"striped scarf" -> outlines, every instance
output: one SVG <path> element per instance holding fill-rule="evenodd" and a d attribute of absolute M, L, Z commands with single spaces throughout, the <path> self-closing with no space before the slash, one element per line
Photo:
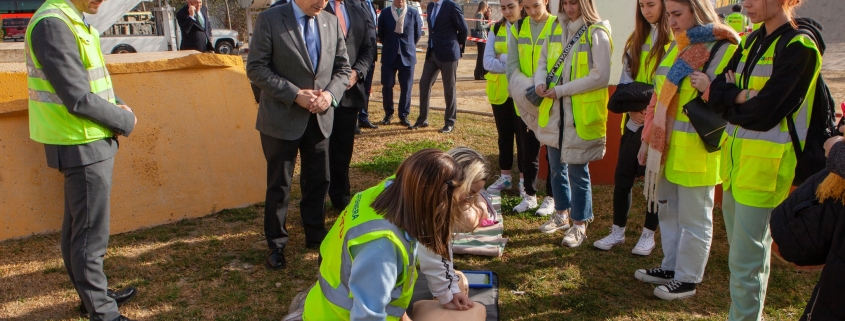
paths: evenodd
<path fill-rule="evenodd" d="M 676 44 L 679 54 L 668 72 L 657 97 L 650 137 L 647 137 L 648 149 L 645 178 L 645 195 L 648 203 L 649 209 L 656 210 L 656 195 L 658 182 L 663 172 L 666 161 L 666 153 L 673 129 L 675 118 L 679 103 L 679 87 L 683 79 L 703 67 L 710 57 L 710 50 L 707 44 L 725 39 L 737 45 L 739 37 L 734 30 L 723 24 L 709 24 L 707 25 L 697 26 L 675 35 Z"/>

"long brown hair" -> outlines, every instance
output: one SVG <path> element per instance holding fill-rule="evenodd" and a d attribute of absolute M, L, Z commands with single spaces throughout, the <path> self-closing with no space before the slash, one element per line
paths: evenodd
<path fill-rule="evenodd" d="M 623 60 L 623 65 L 625 65 L 625 58 L 627 61 L 628 70 L 632 78 L 636 79 L 640 71 L 641 56 L 642 52 L 641 48 L 648 38 L 652 30 L 652 25 L 643 15 L 638 5 L 637 7 L 635 22 L 635 30 L 628 38 L 625 46 Z M 657 24 L 657 37 L 655 43 L 653 43 L 646 60 L 647 65 L 655 61 L 659 62 L 666 53 L 665 44 L 669 43 L 671 30 L 667 21 L 667 17 L 664 4 L 662 0 L 658 0 L 662 8 L 660 11 L 660 20 Z M 656 71 L 658 63 L 654 63 L 652 69 L 647 71 L 650 75 L 654 75 Z"/>
<path fill-rule="evenodd" d="M 502 18 L 495 24 L 499 25 L 499 28 L 504 27 L 506 27 L 507 20 L 503 13 Z M 527 14 L 524 8 L 524 6 L 520 11 L 520 19 L 516 20 L 518 21 L 527 17 Z M 523 0 L 517 0 L 516 3 L 520 5 L 523 3 Z"/>
<path fill-rule="evenodd" d="M 397 171 L 395 180 L 372 202 L 372 208 L 387 220 L 401 229 L 438 255 L 448 258 L 452 227 L 457 218 L 461 214 L 458 190 L 464 185 L 464 170 L 449 155 L 438 149 L 425 149 L 415 153 L 402 162 Z"/>

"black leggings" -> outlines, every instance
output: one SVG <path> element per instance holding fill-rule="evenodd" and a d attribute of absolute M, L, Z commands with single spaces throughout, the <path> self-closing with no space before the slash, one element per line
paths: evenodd
<path fill-rule="evenodd" d="M 613 203 L 613 209 L 614 213 L 613 224 L 622 227 L 626 226 L 629 213 L 632 201 L 632 188 L 637 177 L 644 175 L 645 167 L 639 164 L 637 157 L 641 143 L 642 126 L 635 132 L 626 127 L 621 138 L 620 146 L 617 164 L 615 172 L 615 183 Z M 659 222 L 657 213 L 646 210 L 646 218 L 644 223 L 644 227 L 653 231 L 657 229 Z"/>
<path fill-rule="evenodd" d="M 517 159 L 519 159 L 522 151 L 522 143 L 518 138 L 517 132 L 520 124 L 522 121 L 520 117 L 516 115 L 514 103 L 512 98 L 508 97 L 504 103 L 498 105 L 494 103 L 492 106 L 495 123 L 498 135 L 498 146 L 499 156 L 498 158 L 500 169 L 505 170 L 511 170 L 513 167 L 514 143 L 516 136 L 516 145 L 518 154 Z M 522 172 L 521 166 L 519 171 Z"/>
<path fill-rule="evenodd" d="M 539 169 L 539 155 L 541 144 L 537 139 L 533 131 L 529 130 L 521 118 L 518 118 L 517 136 L 517 140 L 522 142 L 518 144 L 518 167 L 520 172 L 524 177 L 524 187 L 526 194 L 533 196 L 537 194 L 537 189 L 536 182 Z M 547 196 L 552 196 L 552 191 L 550 179 L 546 178 L 546 190 Z M 551 173 L 550 165 L 547 172 Z"/>

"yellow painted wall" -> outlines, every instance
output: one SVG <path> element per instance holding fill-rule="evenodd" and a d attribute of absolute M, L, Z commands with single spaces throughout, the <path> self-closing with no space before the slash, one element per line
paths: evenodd
<path fill-rule="evenodd" d="M 111 233 L 118 233 L 171 222 L 185 218 L 202 216 L 224 208 L 239 207 L 262 201 L 264 196 L 266 166 L 261 149 L 258 132 L 254 128 L 257 111 L 241 57 L 206 54 L 187 55 L 183 52 L 111 55 L 107 59 L 117 95 L 133 108 L 138 118 L 138 123 L 130 137 L 121 137 L 115 164 L 111 204 Z M 47 167 L 42 145 L 29 139 L 26 94 L 25 65 L 18 64 L 0 64 L 0 240 L 60 230 L 63 213 L 63 177 L 58 171 Z"/>

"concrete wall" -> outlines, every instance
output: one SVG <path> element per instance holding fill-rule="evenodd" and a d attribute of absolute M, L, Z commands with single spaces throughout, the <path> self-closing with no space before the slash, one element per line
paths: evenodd
<path fill-rule="evenodd" d="M 131 137 L 120 137 L 120 149 L 116 157 L 111 204 L 111 233 L 118 233 L 171 222 L 185 218 L 202 216 L 224 208 L 245 206 L 263 200 L 266 170 L 258 135 L 254 128 L 257 111 L 241 57 L 206 54 L 187 55 L 183 52 L 111 55 L 107 59 L 117 93 L 137 113 L 138 123 Z M 58 171 L 47 167 L 42 145 L 29 140 L 26 92 L 25 68 L 23 63 L 0 64 L 0 188 L 0 240 L 60 230 L 63 212 L 63 177 Z"/>

